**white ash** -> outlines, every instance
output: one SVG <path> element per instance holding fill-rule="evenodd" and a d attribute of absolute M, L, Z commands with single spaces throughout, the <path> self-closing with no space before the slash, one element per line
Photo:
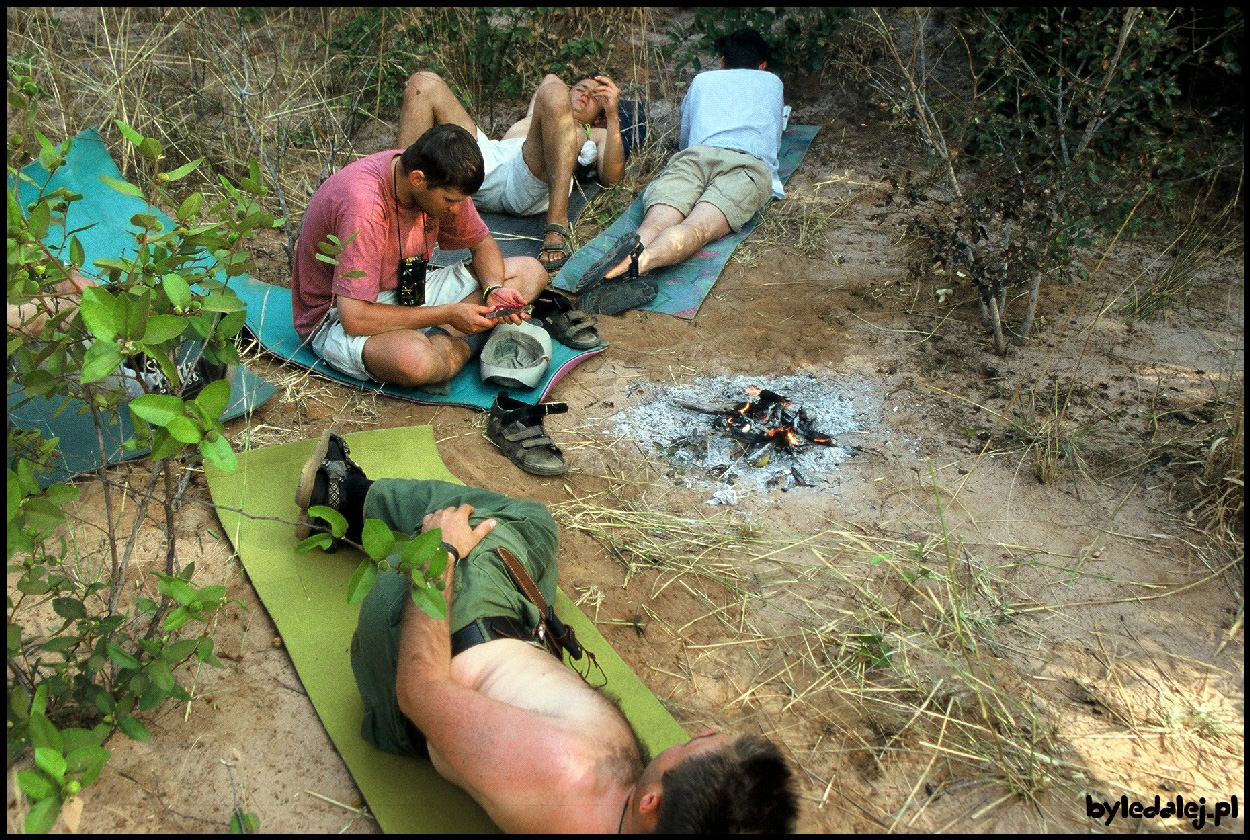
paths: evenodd
<path fill-rule="evenodd" d="M 861 423 L 850 395 L 863 388 L 799 374 L 773 377 L 711 377 L 686 385 L 637 384 L 626 392 L 631 404 L 610 418 L 617 431 L 676 468 L 675 473 L 689 487 L 715 488 L 707 503 L 736 505 L 743 493 L 827 486 L 835 469 L 855 454 Z M 748 444 L 734 437 L 724 423 L 729 411 L 751 398 L 746 390 L 753 385 L 783 395 L 791 403 L 787 410 L 797 415 L 800 409 L 809 417 L 811 430 L 833 437 L 837 444 L 829 446 L 806 442 L 790 453 L 775 445 Z"/>

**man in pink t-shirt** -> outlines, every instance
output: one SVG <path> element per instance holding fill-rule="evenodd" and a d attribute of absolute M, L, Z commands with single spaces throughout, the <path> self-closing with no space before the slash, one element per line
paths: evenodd
<path fill-rule="evenodd" d="M 522 316 L 486 317 L 498 307 L 527 305 L 547 286 L 547 271 L 532 257 L 504 258 L 469 198 L 483 183 L 483 162 L 475 138 L 459 126 L 441 125 L 429 130 L 406 149 L 381 152 L 354 162 L 326 180 L 311 198 L 303 220 L 292 270 L 293 321 L 297 332 L 331 367 L 356 378 L 412 386 L 440 384 L 454 376 L 485 341 L 485 333 L 502 320 L 518 324 Z M 471 260 L 445 268 L 426 270 L 413 264 L 429 258 L 436 243 L 444 250 L 469 249 Z M 400 302 L 401 261 L 408 261 L 407 278 L 425 273 L 424 292 L 410 306 Z"/>

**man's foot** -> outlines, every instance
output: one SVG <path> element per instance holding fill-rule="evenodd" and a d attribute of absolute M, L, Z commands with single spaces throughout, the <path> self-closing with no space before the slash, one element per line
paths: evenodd
<path fill-rule="evenodd" d="M 623 236 L 612 245 L 605 253 L 574 285 L 570 291 L 577 293 L 604 281 L 605 275 L 639 248 L 641 244 L 636 231 L 631 231 Z"/>
<path fill-rule="evenodd" d="M 544 232 L 544 242 L 538 258 L 549 273 L 554 273 L 564 266 L 572 252 L 570 241 L 572 237 L 571 232 L 567 225 L 562 225 L 551 223 L 546 225 Z"/>
<path fill-rule="evenodd" d="M 322 518 L 309 516 L 308 508 L 322 504 L 340 512 L 344 511 L 348 477 L 353 474 L 366 478 L 363 469 L 350 458 L 350 450 L 344 439 L 335 432 L 327 430 L 323 435 L 302 469 L 295 500 L 300 512 L 300 520 L 296 527 L 296 538 L 302 541 L 315 531 L 329 531 L 329 523 Z"/>

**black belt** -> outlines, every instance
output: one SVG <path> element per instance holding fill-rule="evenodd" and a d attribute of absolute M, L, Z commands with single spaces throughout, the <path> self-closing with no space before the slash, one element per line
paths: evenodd
<path fill-rule="evenodd" d="M 535 635 L 522 629 L 511 619 L 501 616 L 493 616 L 477 619 L 451 635 L 451 651 L 454 656 L 476 645 L 499 638 L 511 638 L 526 641 L 532 641 Z"/>

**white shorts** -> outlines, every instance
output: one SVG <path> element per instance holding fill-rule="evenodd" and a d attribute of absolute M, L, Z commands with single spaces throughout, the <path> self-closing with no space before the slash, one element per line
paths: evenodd
<path fill-rule="evenodd" d="M 516 216 L 531 216 L 545 212 L 549 206 L 549 186 L 533 174 L 524 161 L 522 150 L 525 138 L 521 137 L 490 141 L 479 128 L 476 138 L 484 160 L 485 177 L 481 189 L 472 196 L 475 207 L 488 212 L 504 213 Z M 573 187 L 570 179 L 570 193 Z"/>
<path fill-rule="evenodd" d="M 336 370 L 353 378 L 368 381 L 378 381 L 368 373 L 363 360 L 363 351 L 369 336 L 355 336 L 347 334 L 343 328 L 338 308 L 333 306 L 327 313 L 321 325 L 309 340 L 309 345 L 316 354 Z M 480 292 L 480 287 L 465 263 L 459 262 L 450 266 L 428 269 L 425 289 L 426 305 L 441 305 L 463 301 L 472 294 Z M 379 292 L 376 303 L 398 305 L 397 290 Z M 426 332 L 441 329 L 431 326 Z"/>

